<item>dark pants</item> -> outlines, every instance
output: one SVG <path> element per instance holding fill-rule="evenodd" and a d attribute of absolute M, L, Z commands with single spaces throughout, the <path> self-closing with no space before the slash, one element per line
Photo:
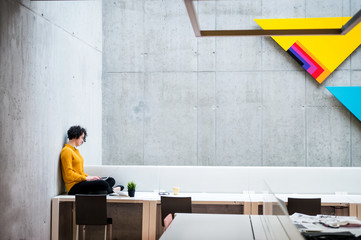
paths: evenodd
<path fill-rule="evenodd" d="M 70 195 L 81 194 L 94 194 L 98 193 L 106 194 L 113 193 L 113 191 L 112 187 L 114 186 L 115 182 L 114 178 L 110 177 L 109 177 L 105 180 L 100 180 L 86 181 L 80 182 L 74 185 L 70 190 L 68 194 Z"/>

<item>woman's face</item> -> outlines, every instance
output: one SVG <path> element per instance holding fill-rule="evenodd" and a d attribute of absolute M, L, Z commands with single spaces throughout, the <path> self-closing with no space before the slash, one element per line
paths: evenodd
<path fill-rule="evenodd" d="M 76 147 L 77 146 L 81 146 L 79 145 L 83 144 L 84 140 L 84 132 L 80 137 L 75 140 Z"/>

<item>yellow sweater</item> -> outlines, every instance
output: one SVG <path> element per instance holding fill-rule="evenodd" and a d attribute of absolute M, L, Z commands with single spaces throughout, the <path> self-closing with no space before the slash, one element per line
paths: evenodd
<path fill-rule="evenodd" d="M 68 193 L 72 187 L 76 184 L 80 182 L 85 181 L 88 175 L 84 173 L 84 169 L 83 167 L 84 161 L 82 156 L 80 155 L 79 150 L 72 146 L 68 144 L 65 144 L 65 145 L 61 152 L 62 174 L 63 180 L 64 180 L 67 191 Z"/>

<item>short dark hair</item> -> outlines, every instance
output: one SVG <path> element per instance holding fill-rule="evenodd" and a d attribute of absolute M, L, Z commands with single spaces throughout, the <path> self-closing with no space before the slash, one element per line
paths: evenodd
<path fill-rule="evenodd" d="M 68 138 L 69 140 L 74 139 L 78 139 L 84 132 L 84 142 L 86 142 L 86 140 L 87 134 L 86 129 L 85 129 L 80 126 L 72 126 L 72 128 L 71 126 L 67 132 Z"/>

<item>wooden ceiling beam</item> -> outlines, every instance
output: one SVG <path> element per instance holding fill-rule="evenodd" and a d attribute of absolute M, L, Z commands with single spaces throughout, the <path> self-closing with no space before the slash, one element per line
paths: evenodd
<path fill-rule="evenodd" d="M 184 0 L 185 5 L 196 37 L 219 37 L 226 36 L 224 37 L 233 36 L 291 36 L 298 35 L 296 36 L 305 35 L 343 35 L 347 33 L 359 23 L 361 22 L 361 10 L 352 17 L 342 28 L 332 29 L 275 29 L 269 30 L 255 29 L 231 30 L 201 30 L 199 24 L 195 9 L 192 1 L 201 1 L 199 0 Z"/>

